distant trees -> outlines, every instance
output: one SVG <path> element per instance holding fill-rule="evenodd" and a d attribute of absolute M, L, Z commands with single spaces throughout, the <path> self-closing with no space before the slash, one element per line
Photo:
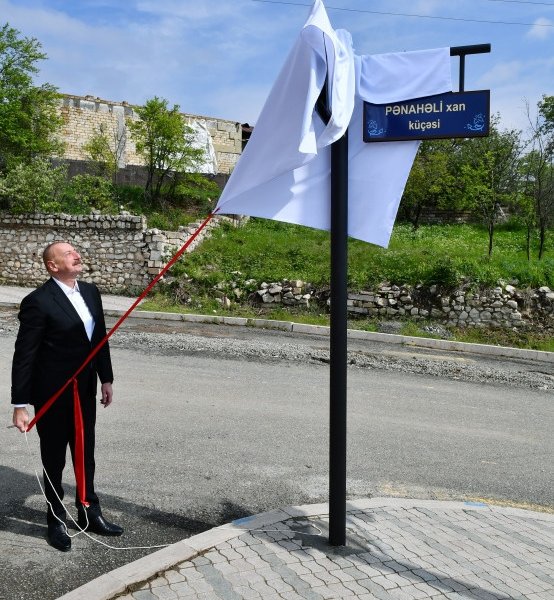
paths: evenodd
<path fill-rule="evenodd" d="M 422 142 L 404 192 L 399 213 L 417 228 L 423 209 L 467 210 L 486 226 L 489 235 L 488 254 L 492 254 L 495 228 L 505 209 L 519 220 L 525 229 L 527 256 L 531 256 L 531 243 L 535 232 L 538 239 L 538 258 L 543 258 L 548 231 L 554 226 L 554 96 L 544 96 L 538 104 L 538 115 L 535 121 L 531 121 L 530 134 L 526 138 L 520 130 L 500 130 L 498 116 L 492 118 L 489 137 L 454 140 L 431 140 Z"/>
<path fill-rule="evenodd" d="M 117 174 L 120 162 L 124 154 L 126 141 L 126 131 L 124 127 L 108 126 L 102 123 L 85 145 L 83 149 L 90 158 L 95 168 L 96 174 L 111 179 L 114 185 L 116 182 Z"/>
<path fill-rule="evenodd" d="M 170 194 L 175 191 L 177 180 L 174 175 L 195 170 L 203 157 L 203 150 L 193 147 L 192 143 L 194 132 L 185 122 L 179 110 L 179 105 L 168 108 L 168 101 L 162 98 L 154 97 L 146 102 L 144 106 L 135 108 L 139 120 L 128 122 L 132 137 L 135 142 L 137 151 L 145 159 L 147 170 L 147 180 L 145 188 L 145 195 L 154 205 L 160 201 L 163 185 L 170 183 Z"/>
<path fill-rule="evenodd" d="M 41 44 L 34 38 L 23 37 L 19 31 L 11 27 L 6 23 L 0 29 L 0 173 L 5 173 L 19 163 L 30 163 L 37 158 L 51 157 L 61 152 L 62 145 L 57 135 L 61 122 L 57 109 L 59 96 L 55 87 L 49 84 L 38 86 L 34 84 L 33 77 L 38 71 L 37 63 L 46 58 L 46 54 L 41 51 Z"/>
<path fill-rule="evenodd" d="M 531 200 L 534 210 L 534 218 L 539 236 L 539 259 L 543 257 L 545 246 L 547 230 L 554 224 L 554 96 L 544 96 L 538 104 L 538 114 L 536 120 L 531 122 L 531 137 L 529 143 L 530 149 L 522 162 L 523 184 L 523 196 Z"/>
<path fill-rule="evenodd" d="M 447 209 L 452 208 L 453 204 L 452 200 L 455 186 L 455 178 L 451 166 L 454 144 L 452 140 L 428 140 L 421 143 L 416 160 L 412 168 L 403 197 L 401 207 L 401 213 L 417 230 L 422 212 L 426 208 L 442 208 Z"/>
<path fill-rule="evenodd" d="M 488 248 L 488 256 L 492 253 L 495 226 L 501 214 L 502 207 L 512 207 L 517 197 L 519 173 L 518 167 L 521 154 L 522 144 L 520 132 L 516 130 L 509 130 L 499 131 L 498 126 L 498 118 L 492 120 L 489 136 L 468 140 L 462 145 L 461 160 L 461 180 L 466 207 L 480 217 L 488 232 L 489 241 Z"/>

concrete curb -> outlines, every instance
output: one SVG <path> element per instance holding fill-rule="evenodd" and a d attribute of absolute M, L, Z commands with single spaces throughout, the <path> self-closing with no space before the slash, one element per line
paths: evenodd
<path fill-rule="evenodd" d="M 454 352 L 477 354 L 550 363 L 554 363 L 554 352 L 542 351 L 453 341 L 402 335 L 348 329 L 348 339 L 364 340 Z M 136 318 L 166 321 L 175 321 L 205 323 L 251 327 L 312 335 L 329 336 L 330 327 L 325 326 L 302 324 L 285 321 L 214 315 L 205 315 L 143 311 L 138 311 L 130 314 L 128 318 Z M 126 311 L 106 308 L 104 312 L 106 316 L 117 318 L 121 317 Z M 0 307 L 19 308 L 19 302 L 0 302 Z"/>
<path fill-rule="evenodd" d="M 554 352 L 549 352 L 534 350 L 434 339 L 349 329 L 348 334 L 349 339 L 383 342 L 400 345 L 467 353 L 491 355 L 501 357 L 554 363 Z M 254 319 L 213 315 L 204 315 L 140 311 L 129 316 L 129 318 L 137 318 L 170 321 L 197 322 L 256 327 L 312 335 L 329 336 L 330 330 L 328 326 L 301 324 L 285 321 L 275 321 L 263 319 Z M 116 318 L 125 313 L 117 310 L 105 310 L 106 315 Z"/>
<path fill-rule="evenodd" d="M 328 515 L 328 504 L 310 504 L 312 505 L 292 506 L 251 516 L 220 526 L 178 542 L 101 576 L 58 598 L 58 600 L 109 600 L 124 593 L 132 586 L 136 586 L 156 577 L 180 563 L 191 559 L 222 543 L 251 531 L 296 517 L 309 517 Z M 491 511 L 498 511 L 508 515 L 523 517 L 554 523 L 554 514 L 537 512 L 521 509 L 492 506 L 479 502 L 442 501 L 434 500 L 419 500 L 399 498 L 371 498 L 351 501 L 347 502 L 347 512 L 389 507 L 408 508 L 418 507 L 438 510 Z"/>

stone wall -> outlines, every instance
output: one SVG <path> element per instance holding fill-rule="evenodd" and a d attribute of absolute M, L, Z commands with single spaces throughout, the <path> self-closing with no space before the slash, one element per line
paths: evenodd
<path fill-rule="evenodd" d="M 542 321 L 554 327 L 554 293 L 547 287 L 542 287 L 537 290 L 519 290 L 509 284 L 477 292 L 470 289 L 459 289 L 447 294 L 441 293 L 437 286 L 393 286 L 384 284 L 374 291 L 367 291 L 349 295 L 349 311 L 354 314 L 392 318 L 405 316 L 417 320 L 429 319 L 453 326 L 464 327 L 468 326 L 481 327 L 514 328 L 523 327 L 531 321 Z"/>
<path fill-rule="evenodd" d="M 20 215 L 0 214 L 0 282 L 8 284 L 26 286 L 35 286 L 44 282 L 47 277 L 42 260 L 42 251 L 48 243 L 58 240 L 71 242 L 81 254 L 84 266 L 84 280 L 95 282 L 104 293 L 136 292 L 145 287 L 160 271 L 177 249 L 185 243 L 198 227 L 199 223 L 194 223 L 175 232 L 168 232 L 155 229 L 147 229 L 145 217 L 123 214 L 114 216 L 95 214 L 80 216 L 59 214 L 55 215 L 38 214 L 32 215 Z M 197 246 L 224 217 L 215 217 L 197 237 L 187 251 Z"/>
<path fill-rule="evenodd" d="M 120 143 L 119 160 L 119 168 L 144 165 L 144 161 L 136 152 L 136 148 L 129 134 L 127 125 L 129 120 L 138 119 L 134 107 L 125 102 L 115 102 L 89 96 L 66 95 L 62 97 L 60 110 L 63 121 L 62 138 L 65 143 L 65 151 L 63 159 L 85 161 L 89 158 L 83 148 L 93 135 L 101 131 L 109 138 L 113 148 Z M 215 173 L 229 174 L 233 169 L 242 151 L 242 129 L 240 123 L 232 121 L 196 115 L 183 114 L 185 120 L 200 132 L 207 130 L 211 138 L 210 147 L 214 151 L 217 164 Z M 207 173 L 213 172 L 203 169 Z"/>
<path fill-rule="evenodd" d="M 519 290 L 510 284 L 476 293 L 470 289 L 459 289 L 447 294 L 441 293 L 437 286 L 399 286 L 383 284 L 374 290 L 350 293 L 348 297 L 348 311 L 351 316 L 370 317 L 389 320 L 408 317 L 414 320 L 430 320 L 451 326 L 466 327 L 520 328 L 529 325 L 554 328 L 554 292 L 545 286 L 535 290 Z M 311 303 L 328 303 L 328 290 L 317 290 L 314 286 L 298 280 L 285 282 L 261 283 L 250 297 L 251 301 L 268 306 L 279 304 L 297 307 L 309 307 Z M 247 283 L 251 286 L 254 282 L 250 279 Z"/>

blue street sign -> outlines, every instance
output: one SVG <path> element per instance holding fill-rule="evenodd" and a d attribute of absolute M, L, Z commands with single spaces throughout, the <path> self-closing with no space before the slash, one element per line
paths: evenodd
<path fill-rule="evenodd" d="M 418 140 L 429 139 L 483 137 L 489 135 L 490 101 L 490 90 L 452 93 L 453 92 L 395 103 L 383 104 L 373 104 L 364 102 L 363 129 L 363 138 L 365 142 Z"/>

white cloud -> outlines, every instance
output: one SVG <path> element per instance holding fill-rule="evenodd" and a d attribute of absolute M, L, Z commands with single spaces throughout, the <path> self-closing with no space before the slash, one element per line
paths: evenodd
<path fill-rule="evenodd" d="M 419 0 L 417 3 L 413 4 L 410 3 L 410 13 L 413 14 L 434 15 L 438 8 L 445 8 L 445 3 L 438 0 Z M 397 12 L 395 9 L 393 12 Z"/>
<path fill-rule="evenodd" d="M 139 0 L 136 4 L 136 9 L 142 12 L 158 15 L 168 15 L 174 18 L 183 18 L 188 20 L 197 21 L 209 20 L 213 22 L 214 19 L 219 20 L 231 17 L 236 17 L 244 7 L 244 0 L 219 0 L 215 6 L 213 0 L 195 0 L 191 1 L 175 0 Z"/>
<path fill-rule="evenodd" d="M 483 75 L 479 79 L 479 85 L 486 87 L 493 87 L 513 81 L 518 78 L 525 69 L 525 64 L 520 61 L 511 61 L 509 62 L 501 62 L 496 64 Z"/>
<path fill-rule="evenodd" d="M 527 37 L 542 40 L 549 38 L 554 32 L 554 24 L 549 18 L 541 17 L 536 19 L 533 26 L 527 33 Z"/>
<path fill-rule="evenodd" d="M 490 71 L 481 78 L 480 83 L 487 86 L 487 82 L 491 82 L 491 113 L 501 113 L 502 125 L 507 128 L 526 129 L 528 125 L 526 114 L 526 102 L 533 111 L 537 103 L 543 95 L 554 95 L 554 56 L 546 59 L 538 59 L 506 64 L 492 70 L 497 76 L 494 80 Z M 512 75 L 508 76 L 512 68 Z"/>

